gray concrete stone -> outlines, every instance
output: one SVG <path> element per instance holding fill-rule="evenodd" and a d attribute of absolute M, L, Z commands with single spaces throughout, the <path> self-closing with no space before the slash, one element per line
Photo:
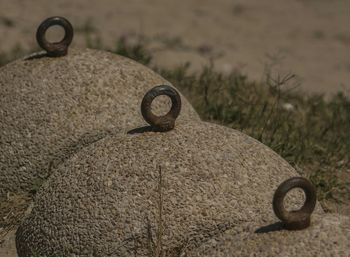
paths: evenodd
<path fill-rule="evenodd" d="M 20 227 L 17 233 L 17 247 L 20 257 L 28 257 L 30 252 L 34 251 L 44 256 L 50 256 L 55 253 L 59 256 L 132 256 L 150 256 L 158 248 L 151 245 L 153 241 L 163 249 L 167 256 L 178 254 L 185 245 L 188 250 L 197 248 L 204 242 L 226 230 L 246 222 L 259 222 L 274 217 L 271 204 L 274 191 L 281 182 L 298 174 L 289 164 L 269 148 L 252 138 L 235 130 L 209 123 L 181 121 L 172 131 L 163 133 L 143 132 L 131 134 L 108 136 L 76 153 L 68 160 L 60 165 L 38 194 L 33 211 Z M 300 201 L 299 193 L 289 196 L 287 203 L 294 208 Z M 316 213 L 323 213 L 318 205 Z M 162 180 L 160 180 L 159 166 L 162 171 Z"/>
<path fill-rule="evenodd" d="M 284 256 L 288 257 L 297 256 L 313 257 L 317 256 L 338 257 L 350 256 L 350 217 L 333 214 L 327 214 L 325 215 L 314 215 L 311 226 L 305 230 L 293 231 L 282 230 L 281 225 L 278 223 L 267 225 L 269 223 L 248 223 L 237 227 L 227 231 L 221 235 L 213 238 L 202 244 L 199 248 L 187 253 L 187 257 L 210 257 L 257 256 L 261 257 Z"/>
<path fill-rule="evenodd" d="M 52 167 L 83 147 L 103 137 L 111 131 L 125 131 L 130 127 L 144 124 L 140 111 L 140 103 L 145 93 L 154 86 L 161 84 L 171 84 L 151 70 L 129 59 L 106 52 L 88 49 L 84 50 L 69 49 L 69 53 L 66 57 L 54 58 L 46 57 L 39 53 L 27 58 L 9 64 L 0 68 L 0 199 L 8 192 L 27 191 L 31 190 L 47 178 Z M 186 119 L 199 120 L 198 116 L 183 96 L 183 107 L 179 120 Z M 164 100 L 155 105 L 155 112 L 164 112 L 169 108 L 168 101 Z"/>

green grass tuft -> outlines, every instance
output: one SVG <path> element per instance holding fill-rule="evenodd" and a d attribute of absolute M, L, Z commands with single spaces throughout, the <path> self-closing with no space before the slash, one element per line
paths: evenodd
<path fill-rule="evenodd" d="M 201 72 L 189 72 L 190 64 L 188 63 L 183 66 L 171 69 L 164 69 L 160 67 L 152 67 L 180 90 L 190 101 L 203 120 L 214 122 L 239 130 L 251 136 L 270 147 L 288 161 L 302 175 L 308 177 L 317 188 L 319 200 L 334 200 L 344 202 L 350 202 L 350 181 L 349 177 L 350 167 L 350 141 L 348 137 L 350 129 L 350 99 L 340 92 L 327 100 L 320 94 L 307 95 L 291 89 L 286 85 L 297 84 L 297 76 L 290 74 L 273 76 L 269 73 L 265 82 L 257 82 L 249 80 L 246 76 L 237 71 L 226 75 L 216 71 L 213 66 L 205 67 Z M 150 61 L 143 62 L 152 56 L 141 43 L 138 47 L 143 51 L 134 51 L 123 43 L 121 47 L 129 50 L 116 52 L 150 66 Z"/>
<path fill-rule="evenodd" d="M 350 171 L 350 161 L 349 157 L 350 143 L 348 137 L 350 129 L 350 100 L 340 93 L 326 101 L 322 95 L 314 95 L 308 96 L 282 89 L 295 78 L 292 74 L 283 77 L 271 78 L 265 83 L 259 83 L 251 81 L 245 76 L 236 71 L 226 76 L 218 72 L 211 67 L 204 68 L 200 73 L 192 73 L 188 71 L 189 65 L 170 70 L 158 70 L 161 74 L 176 86 L 186 95 L 200 115 L 202 119 L 224 125 L 241 131 L 255 138 L 270 147 L 284 158 L 302 174 L 308 176 L 318 189 L 320 201 L 334 197 L 331 192 L 335 186 L 345 189 L 347 197 L 350 193 L 348 181 L 342 181 L 338 178 Z"/>
<path fill-rule="evenodd" d="M 136 61 L 141 63 L 145 65 L 150 65 L 152 59 L 152 55 L 148 52 L 145 46 L 141 40 L 140 40 L 134 44 L 132 44 L 128 43 L 128 41 L 126 37 L 121 37 L 118 41 L 116 45 L 116 49 L 110 50 L 111 52 L 120 55 L 125 56 Z"/>

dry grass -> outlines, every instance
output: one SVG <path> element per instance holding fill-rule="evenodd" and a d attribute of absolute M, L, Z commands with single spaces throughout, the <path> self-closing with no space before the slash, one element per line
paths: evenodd
<path fill-rule="evenodd" d="M 26 194 L 12 194 L 14 195 L 9 194 L 6 199 L 0 201 L 0 242 L 8 232 L 14 229 L 19 225 L 23 218 L 28 207 L 28 203 L 31 201 L 31 197 Z"/>
<path fill-rule="evenodd" d="M 158 198 L 157 207 L 156 212 L 157 210 L 157 218 L 156 231 L 154 236 L 152 230 L 152 226 L 148 218 L 146 221 L 146 226 L 147 236 L 146 234 L 147 242 L 147 249 L 149 257 L 180 257 L 184 256 L 188 240 L 183 241 L 185 242 L 179 246 L 172 249 L 166 249 L 163 243 L 163 238 L 164 230 L 166 226 L 163 216 L 163 209 L 164 201 L 163 196 L 164 184 L 162 170 L 161 165 L 158 168 L 158 173 L 157 194 Z"/>

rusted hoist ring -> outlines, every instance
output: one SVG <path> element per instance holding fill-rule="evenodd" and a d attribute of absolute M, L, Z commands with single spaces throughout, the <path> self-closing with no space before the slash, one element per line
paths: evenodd
<path fill-rule="evenodd" d="M 71 43 L 73 38 L 73 28 L 70 22 L 66 18 L 56 16 L 48 18 L 41 23 L 37 30 L 36 37 L 37 41 L 41 48 L 47 51 L 48 56 L 57 57 L 66 55 L 68 51 L 68 47 Z M 55 25 L 58 25 L 64 28 L 65 33 L 64 37 L 60 42 L 56 42 L 52 43 L 48 41 L 45 36 L 46 32 L 48 28 Z"/>
<path fill-rule="evenodd" d="M 275 192 L 273 199 L 273 208 L 274 212 L 279 219 L 284 223 L 284 227 L 289 230 L 298 230 L 306 228 L 310 225 L 310 219 L 311 215 L 315 208 L 316 202 L 316 191 L 314 186 L 306 179 L 302 177 L 294 177 L 285 181 L 279 186 Z M 304 205 L 299 210 L 293 211 L 287 211 L 284 206 L 283 202 L 286 194 L 294 188 L 300 188 L 304 191 L 306 198 Z"/>
<path fill-rule="evenodd" d="M 166 85 L 161 85 L 153 88 L 147 92 L 142 101 L 141 106 L 141 111 L 142 115 L 146 122 L 152 126 L 155 131 L 168 131 L 174 128 L 176 119 L 180 113 L 181 109 L 181 98 L 177 91 L 171 87 Z M 160 95 L 164 95 L 168 96 L 171 100 L 172 104 L 171 108 L 169 112 L 163 116 L 157 116 L 152 113 L 151 106 L 152 103 L 155 98 Z"/>

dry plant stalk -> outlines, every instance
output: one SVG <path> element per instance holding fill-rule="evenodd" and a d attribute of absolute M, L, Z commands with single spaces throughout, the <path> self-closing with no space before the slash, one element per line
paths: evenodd
<path fill-rule="evenodd" d="M 164 255 L 163 252 L 162 238 L 163 236 L 163 219 L 162 215 L 163 211 L 163 195 L 162 190 L 163 186 L 162 175 L 162 170 L 160 165 L 159 167 L 159 171 L 158 190 L 158 198 L 159 196 L 158 203 L 158 212 L 157 229 L 157 233 L 156 252 L 156 257 L 161 257 Z"/>

